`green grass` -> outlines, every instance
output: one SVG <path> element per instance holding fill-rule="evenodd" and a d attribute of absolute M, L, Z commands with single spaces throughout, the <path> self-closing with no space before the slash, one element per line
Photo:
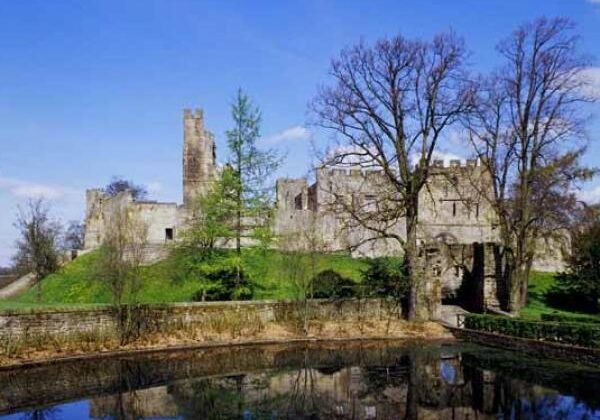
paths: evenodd
<path fill-rule="evenodd" d="M 520 316 L 525 319 L 532 319 L 539 320 L 542 314 L 547 313 L 555 313 L 567 316 L 587 316 L 599 318 L 600 316 L 591 315 L 586 313 L 571 311 L 567 311 L 549 306 L 546 300 L 546 294 L 556 282 L 556 273 L 535 272 L 530 276 L 528 295 L 528 302 L 526 307 L 522 309 Z"/>
<path fill-rule="evenodd" d="M 93 304 L 106 304 L 110 302 L 110 289 L 95 277 L 94 269 L 98 254 L 93 252 L 84 255 L 62 268 L 59 272 L 47 277 L 41 284 L 41 293 L 42 299 L 38 302 L 36 286 L 15 297 L 0 300 L 0 309 L 20 309 L 41 307 L 82 306 Z M 142 269 L 143 287 L 139 295 L 139 301 L 146 303 L 179 302 L 190 301 L 199 288 L 200 279 L 192 277 L 185 272 L 175 257 L 171 257 Z M 242 262 L 245 271 L 257 286 L 255 299 L 289 299 L 295 297 L 297 288 L 289 281 L 288 267 L 290 258 L 283 253 L 273 250 L 263 253 L 256 251 L 244 250 Z M 326 269 L 332 269 L 356 281 L 360 280 L 361 271 L 365 266 L 364 260 L 352 258 L 348 255 L 336 254 L 318 254 L 316 258 L 316 272 Z M 298 255 L 297 259 L 306 267 L 312 267 L 312 259 L 307 255 Z M 231 254 L 215 258 L 214 265 L 223 264 Z"/>

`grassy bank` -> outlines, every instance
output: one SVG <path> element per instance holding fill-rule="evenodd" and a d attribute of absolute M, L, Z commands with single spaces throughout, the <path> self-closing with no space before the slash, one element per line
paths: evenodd
<path fill-rule="evenodd" d="M 528 297 L 528 304 L 521 312 L 521 317 L 525 319 L 539 320 L 542 314 L 548 314 L 555 313 L 570 317 L 588 316 L 600 319 L 600 315 L 594 315 L 573 311 L 568 311 L 553 307 L 548 304 L 546 293 L 553 287 L 556 282 L 556 273 L 533 272 L 530 279 Z"/>
<path fill-rule="evenodd" d="M 41 301 L 37 302 L 37 288 L 30 289 L 18 296 L 0 301 L 0 308 L 23 308 L 39 306 L 82 305 L 104 303 L 110 303 L 110 291 L 107 285 L 98 280 L 95 274 L 95 267 L 98 256 L 95 252 L 82 256 L 62 268 L 59 272 L 44 279 L 41 286 Z M 188 273 L 174 256 L 142 268 L 143 286 L 139 296 L 140 301 L 146 303 L 177 302 L 190 301 L 198 290 L 200 279 Z M 274 250 L 264 253 L 243 250 L 242 263 L 244 270 L 256 285 L 255 299 L 292 299 L 298 294 L 297 288 L 288 279 L 286 272 L 287 259 L 283 253 Z M 361 271 L 365 266 L 365 261 L 340 254 L 319 254 L 316 258 L 316 272 L 331 269 L 356 281 L 360 279 Z M 212 263 L 217 266 L 226 263 L 228 255 L 226 253 L 215 257 Z M 300 255 L 300 260 L 307 266 L 312 265 L 309 255 Z"/>

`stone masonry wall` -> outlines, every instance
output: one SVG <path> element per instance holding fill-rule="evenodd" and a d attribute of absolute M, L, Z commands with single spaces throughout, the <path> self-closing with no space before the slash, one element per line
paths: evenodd
<path fill-rule="evenodd" d="M 182 303 L 154 305 L 141 305 L 140 309 L 147 321 L 144 328 L 150 331 L 163 331 L 171 327 L 177 328 L 182 326 L 197 325 L 223 318 L 233 314 L 255 320 L 257 316 L 264 322 L 282 322 L 293 320 L 300 309 L 298 302 L 282 301 L 237 301 L 231 302 Z M 27 336 L 32 337 L 43 335 L 56 336 L 66 336 L 81 333 L 104 331 L 110 332 L 115 331 L 116 323 L 112 308 L 107 306 L 90 309 L 40 310 L 27 312 L 15 311 L 0 312 L 0 340 L 15 339 Z M 399 317 L 399 312 L 394 310 L 387 302 L 379 299 L 357 300 L 350 299 L 338 301 L 316 300 L 310 302 L 309 314 L 322 320 L 384 319 L 391 313 Z"/>

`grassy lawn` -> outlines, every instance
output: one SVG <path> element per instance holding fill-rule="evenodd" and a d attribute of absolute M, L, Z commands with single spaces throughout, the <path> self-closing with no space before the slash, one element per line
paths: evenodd
<path fill-rule="evenodd" d="M 41 286 L 41 303 L 37 298 L 37 288 L 30 289 L 18 296 L 0 301 L 0 309 L 13 309 L 32 308 L 42 306 L 83 306 L 91 304 L 102 304 L 110 302 L 110 290 L 106 285 L 96 279 L 94 273 L 95 262 L 98 257 L 95 252 L 84 255 L 62 268 L 60 272 L 52 275 L 43 280 Z M 168 258 L 164 260 L 143 268 L 143 287 L 139 297 L 140 301 L 147 303 L 174 302 L 191 301 L 193 296 L 199 289 L 198 280 L 185 273 L 174 258 Z M 256 285 L 256 299 L 291 299 L 297 294 L 296 289 L 288 280 L 289 276 L 286 271 L 289 260 L 280 252 L 273 250 L 263 253 L 244 250 L 242 265 Z M 335 254 L 321 254 L 316 256 L 316 271 L 332 269 L 356 281 L 360 280 L 361 271 L 365 266 L 365 261 L 358 259 L 354 259 L 347 255 Z M 307 266 L 311 266 L 311 258 L 307 255 L 298 255 L 299 260 Z M 215 264 L 220 264 L 220 260 L 216 259 Z"/>
<path fill-rule="evenodd" d="M 600 318 L 598 315 L 592 315 L 585 313 L 566 311 L 549 306 L 546 300 L 546 294 L 552 287 L 555 283 L 555 273 L 534 272 L 530 279 L 528 297 L 528 304 L 521 312 L 521 317 L 527 319 L 532 319 L 539 320 L 541 315 L 545 313 L 555 313 L 567 316 L 587 316 Z"/>

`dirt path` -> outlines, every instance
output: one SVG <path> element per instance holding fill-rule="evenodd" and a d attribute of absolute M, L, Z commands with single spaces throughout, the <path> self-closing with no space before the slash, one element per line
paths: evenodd
<path fill-rule="evenodd" d="M 0 298 L 5 298 L 14 296 L 24 291 L 32 286 L 35 282 L 35 278 L 34 274 L 30 273 L 16 280 L 0 290 Z"/>

